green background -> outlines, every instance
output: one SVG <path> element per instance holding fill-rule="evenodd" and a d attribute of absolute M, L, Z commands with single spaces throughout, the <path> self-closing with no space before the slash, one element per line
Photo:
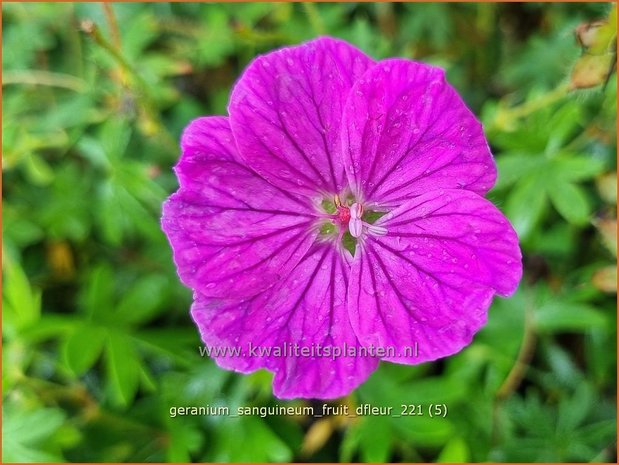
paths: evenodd
<path fill-rule="evenodd" d="M 604 28 L 584 37 L 584 49 L 573 36 L 580 23 L 607 17 L 610 4 L 268 4 L 111 4 L 2 4 L 3 21 L 3 461 L 519 461 L 615 461 L 616 409 L 616 78 L 603 83 L 614 50 L 607 44 L 615 32 Z M 184 125 L 199 115 L 224 114 L 231 85 L 255 55 L 324 34 L 343 37 L 374 57 L 404 56 L 444 67 L 451 82 L 483 122 L 499 167 L 499 182 L 489 197 L 508 215 L 520 234 L 526 274 L 515 297 L 495 300 L 488 323 L 467 349 L 449 359 L 413 367 L 384 364 L 360 389 L 335 404 L 385 406 L 447 404 L 448 416 L 291 418 L 169 417 L 170 406 L 309 405 L 304 401 L 280 402 L 272 396 L 269 372 L 244 376 L 222 370 L 198 354 L 199 336 L 189 316 L 190 291 L 180 286 L 159 221 L 161 202 L 178 187 L 171 168 L 179 156 L 177 141 Z M 567 91 L 589 78 L 601 85 Z"/>

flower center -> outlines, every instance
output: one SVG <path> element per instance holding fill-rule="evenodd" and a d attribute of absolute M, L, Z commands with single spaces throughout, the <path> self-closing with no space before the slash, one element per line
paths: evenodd
<path fill-rule="evenodd" d="M 346 228 L 347 225 L 352 236 L 356 238 L 361 235 L 363 223 L 361 219 L 363 212 L 363 205 L 354 202 L 350 207 L 341 204 L 337 205 L 337 219 L 340 223 L 342 228 Z M 340 199 L 336 198 L 336 202 Z"/>
<path fill-rule="evenodd" d="M 347 232 L 351 235 L 347 236 L 354 241 L 361 236 L 365 230 L 368 234 L 377 235 L 383 235 L 387 233 L 385 228 L 371 224 L 368 221 L 376 220 L 379 216 L 373 215 L 372 212 L 368 212 L 368 218 L 364 218 L 365 210 L 363 205 L 354 201 L 353 199 L 349 199 L 343 203 L 338 195 L 335 195 L 332 203 L 325 199 L 322 204 L 326 211 L 330 213 L 329 215 L 334 226 L 339 226 L 339 230 L 338 239 L 346 241 Z M 329 228 L 323 228 L 324 233 L 330 233 Z"/>
<path fill-rule="evenodd" d="M 351 217 L 350 210 L 350 208 L 340 205 L 338 206 L 337 207 L 337 211 L 338 219 L 342 224 L 347 225 Z"/>

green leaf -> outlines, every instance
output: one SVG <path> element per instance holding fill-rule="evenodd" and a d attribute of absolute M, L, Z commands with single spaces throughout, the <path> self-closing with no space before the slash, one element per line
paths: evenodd
<path fill-rule="evenodd" d="M 111 168 L 111 163 L 105 151 L 104 147 L 100 144 L 98 140 L 93 137 L 84 134 L 77 142 L 77 146 L 80 156 L 87 160 L 95 167 L 107 172 Z"/>
<path fill-rule="evenodd" d="M 91 216 L 93 212 L 93 206 L 90 202 L 92 184 L 93 180 L 76 162 L 67 160 L 55 168 L 55 178 L 44 195 L 40 195 L 35 198 L 37 209 L 33 214 L 44 226 L 49 236 L 58 239 L 73 239 L 80 242 L 87 236 L 91 226 Z"/>
<path fill-rule="evenodd" d="M 360 449 L 361 461 L 368 463 L 384 463 L 388 461 L 392 445 L 393 436 L 392 431 L 391 418 L 384 416 L 377 416 L 364 419 L 362 436 L 360 444 Z"/>
<path fill-rule="evenodd" d="M 604 420 L 581 427 L 579 432 L 583 439 L 592 443 L 601 443 L 608 442 L 610 438 L 615 438 L 617 426 L 616 419 L 612 419 L 608 420 Z"/>
<path fill-rule="evenodd" d="M 547 159 L 542 156 L 515 152 L 513 153 L 505 153 L 496 158 L 498 173 L 498 178 L 495 188 L 500 189 L 508 186 L 527 176 L 547 163 Z"/>
<path fill-rule="evenodd" d="M 548 193 L 553 204 L 560 214 L 570 223 L 578 225 L 583 225 L 588 222 L 590 215 L 590 205 L 587 196 L 582 188 L 574 184 L 567 182 L 561 182 L 557 181 L 552 183 L 548 188 Z"/>
<path fill-rule="evenodd" d="M 132 130 L 126 117 L 116 116 L 104 122 L 100 127 L 98 140 L 101 141 L 101 146 L 103 151 L 110 160 L 116 161 L 122 158 L 125 153 L 131 137 Z"/>
<path fill-rule="evenodd" d="M 3 421 L 2 436 L 2 462 L 62 462 L 60 455 L 44 449 L 44 442 L 62 426 L 65 417 L 61 409 L 51 408 L 40 408 L 29 411 L 23 411 L 12 404 L 4 405 L 2 412 Z"/>
<path fill-rule="evenodd" d="M 429 447 L 441 447 L 454 433 L 454 426 L 448 419 L 436 417 L 430 418 L 427 413 L 428 406 L 424 406 L 425 410 L 424 416 L 407 416 L 394 419 L 393 426 L 399 433 L 403 437 L 416 444 Z"/>
<path fill-rule="evenodd" d="M 23 337 L 31 343 L 37 343 L 52 338 L 61 338 L 71 333 L 75 328 L 81 324 L 81 320 L 72 315 L 64 315 L 56 313 L 47 312 L 42 314 L 36 325 L 30 327 L 23 332 Z"/>
<path fill-rule="evenodd" d="M 162 276 L 155 275 L 142 278 L 124 295 L 117 307 L 115 313 L 118 318 L 124 322 L 132 324 L 138 324 L 146 321 L 154 317 L 161 308 L 163 293 L 165 289 L 166 279 Z"/>
<path fill-rule="evenodd" d="M 425 404 L 434 403 L 454 403 L 466 398 L 467 390 L 458 380 L 450 377 L 441 376 L 422 379 L 413 381 L 408 384 L 404 389 L 412 403 L 421 403 Z"/>
<path fill-rule="evenodd" d="M 216 431 L 214 441 L 207 457 L 212 461 L 219 462 L 286 462 L 292 459 L 291 450 L 269 427 L 265 422 L 258 418 L 247 416 L 228 420 L 220 425 Z M 244 447 L 238 447 L 241 443 Z"/>
<path fill-rule="evenodd" d="M 33 184 L 41 186 L 47 185 L 54 179 L 54 172 L 47 162 L 41 157 L 35 154 L 32 154 L 26 157 L 26 172 L 30 180 Z"/>
<path fill-rule="evenodd" d="M 607 327 L 608 323 L 607 317 L 595 308 L 585 304 L 558 301 L 545 304 L 534 312 L 534 324 L 538 331 L 545 332 L 578 331 L 595 328 L 602 328 Z"/>
<path fill-rule="evenodd" d="M 568 100 L 556 110 L 548 124 L 550 130 L 547 145 L 544 152 L 548 154 L 553 154 L 559 149 L 565 145 L 574 134 L 582 118 L 582 111 L 580 106 L 577 102 Z"/>
<path fill-rule="evenodd" d="M 557 427 L 558 431 L 568 433 L 574 430 L 584 422 L 591 409 L 594 398 L 591 386 L 586 383 L 582 383 L 577 386 L 575 391 L 569 399 L 559 404 L 558 410 Z"/>
<path fill-rule="evenodd" d="M 438 463 L 465 463 L 469 462 L 469 450 L 467 444 L 462 438 L 457 437 L 450 440 L 442 450 L 436 461 Z"/>
<path fill-rule="evenodd" d="M 114 275 L 110 267 L 106 265 L 100 265 L 91 272 L 88 279 L 82 299 L 82 304 L 90 317 L 104 321 L 114 306 Z"/>
<path fill-rule="evenodd" d="M 402 5 L 408 10 L 403 19 L 403 29 L 402 33 L 405 38 L 415 43 L 422 40 L 427 41 L 435 47 L 441 47 L 448 43 L 453 33 L 452 16 L 446 13 L 450 6 L 445 4 L 437 3 L 418 4 L 412 3 L 406 3 Z"/>
<path fill-rule="evenodd" d="M 354 425 L 353 427 L 347 428 L 344 434 L 344 437 L 341 443 L 339 452 L 340 456 L 340 463 L 348 463 L 353 461 L 353 458 L 357 450 L 358 450 L 362 435 L 362 429 L 358 425 Z"/>
<path fill-rule="evenodd" d="M 63 347 L 64 360 L 68 367 L 77 375 L 81 375 L 91 368 L 101 354 L 106 337 L 106 333 L 105 329 L 87 324 L 84 324 L 77 327 L 65 340 Z"/>
<path fill-rule="evenodd" d="M 586 156 L 573 155 L 565 153 L 552 158 L 550 169 L 553 174 L 553 178 L 559 178 L 568 181 L 579 181 L 592 178 L 602 172 L 605 168 L 605 164 L 602 160 Z"/>
<path fill-rule="evenodd" d="M 166 454 L 168 462 L 173 463 L 187 463 L 192 461 L 191 453 L 196 452 L 201 446 L 204 440 L 203 435 L 199 428 L 187 423 L 183 423 L 171 420 L 169 429 L 170 439 Z"/>
<path fill-rule="evenodd" d="M 32 326 L 39 320 L 41 309 L 41 292 L 32 289 L 26 275 L 21 267 L 17 263 L 11 262 L 4 262 L 3 267 L 5 275 L 5 280 L 3 290 L 3 332 L 8 332 L 13 335 L 16 333 Z"/>
<path fill-rule="evenodd" d="M 5 204 L 2 211 L 3 229 L 3 238 L 6 249 L 6 242 L 9 241 L 20 247 L 20 249 L 39 241 L 44 237 L 44 233 L 37 221 L 37 218 L 28 217 L 27 213 L 30 208 L 15 208 Z"/>
<path fill-rule="evenodd" d="M 231 52 L 234 48 L 234 37 L 228 25 L 228 16 L 219 5 L 211 4 L 203 12 L 203 26 L 199 28 L 199 35 L 193 49 L 196 55 L 196 61 L 201 65 L 218 65 L 224 60 L 225 56 Z"/>
<path fill-rule="evenodd" d="M 577 57 L 579 50 L 572 42 L 564 39 L 573 34 L 574 24 L 556 21 L 551 26 L 551 32 L 546 34 L 534 34 L 529 38 L 525 47 L 518 47 L 518 52 L 510 57 L 510 65 L 499 68 L 500 81 L 512 88 L 525 89 L 537 86 L 547 89 L 555 86 L 566 74 L 566 63 L 570 63 Z M 536 130 L 545 130 L 543 125 Z M 548 119 L 544 122 L 548 127 Z"/>
<path fill-rule="evenodd" d="M 126 223 L 131 216 L 125 214 L 122 198 L 127 195 L 125 190 L 108 179 L 99 186 L 99 190 L 101 203 L 100 210 L 97 220 L 101 226 L 102 232 L 106 240 L 113 246 L 119 246 L 123 238 L 123 231 L 127 228 Z"/>
<path fill-rule="evenodd" d="M 117 331 L 109 331 L 109 341 L 106 347 L 106 363 L 108 388 L 113 402 L 120 406 L 127 406 L 133 399 L 138 389 L 140 377 L 140 360 L 133 343 L 129 336 Z"/>
<path fill-rule="evenodd" d="M 487 374 L 483 384 L 492 392 L 497 391 L 512 368 L 518 355 L 521 346 L 525 328 L 525 309 L 527 305 L 527 290 L 522 284 L 517 292 L 508 299 L 498 299 L 494 302 L 488 317 L 488 322 L 475 338 L 475 347 L 481 351 L 481 355 L 488 361 L 487 368 Z M 467 360 L 468 364 L 473 363 Z"/>
<path fill-rule="evenodd" d="M 526 238 L 537 224 L 542 216 L 547 205 L 547 198 L 544 179 L 540 174 L 526 178 L 519 182 L 508 198 L 505 209 L 506 214 L 511 221 L 518 234 L 522 238 Z"/>

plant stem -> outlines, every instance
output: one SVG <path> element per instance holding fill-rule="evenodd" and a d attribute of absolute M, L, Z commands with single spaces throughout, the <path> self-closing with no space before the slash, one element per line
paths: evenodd
<path fill-rule="evenodd" d="M 141 77 L 121 53 L 119 49 L 112 44 L 101 34 L 99 29 L 94 22 L 87 20 L 83 20 L 80 25 L 81 29 L 93 39 L 95 43 L 108 52 L 126 72 L 128 72 L 131 76 L 142 89 L 140 90 L 145 91 L 146 84 Z"/>
<path fill-rule="evenodd" d="M 80 93 L 85 91 L 85 82 L 81 79 L 71 75 L 40 70 L 24 70 L 22 71 L 5 71 L 3 75 L 2 85 L 20 84 L 29 85 L 36 85 L 63 88 L 75 91 Z"/>
<path fill-rule="evenodd" d="M 502 384 L 497 391 L 494 401 L 492 412 L 492 434 L 491 441 L 494 446 L 499 442 L 499 431 L 500 427 L 499 420 L 499 414 L 502 402 L 511 396 L 516 390 L 523 380 L 531 360 L 533 356 L 536 343 L 536 338 L 533 324 L 531 311 L 528 304 L 525 309 L 524 322 L 524 330 L 521 347 L 513 366 Z"/>
<path fill-rule="evenodd" d="M 524 117 L 556 102 L 567 96 L 570 90 L 569 84 L 562 84 L 550 92 L 537 99 L 529 101 L 507 110 L 506 113 L 510 119 L 516 119 Z"/>
<path fill-rule="evenodd" d="M 147 132 L 151 132 L 160 136 L 167 149 L 173 153 L 177 152 L 176 143 L 164 126 L 149 93 L 147 84 L 137 71 L 122 54 L 120 50 L 103 36 L 94 22 L 89 20 L 83 20 L 80 25 L 81 29 L 92 38 L 95 43 L 110 54 L 128 76 L 135 86 L 136 95 L 141 103 L 141 109 L 151 126 Z"/>
<path fill-rule="evenodd" d="M 533 327 L 530 311 L 526 310 L 525 314 L 524 331 L 523 340 L 515 363 L 505 380 L 497 392 L 496 399 L 500 401 L 507 398 L 518 388 L 524 377 L 531 359 L 534 353 L 536 339 Z"/>
<path fill-rule="evenodd" d="M 108 3 L 103 3 L 102 5 L 110 31 L 112 37 L 112 41 L 115 47 L 120 50 L 121 48 L 121 38 L 119 29 L 117 21 L 111 5 Z"/>

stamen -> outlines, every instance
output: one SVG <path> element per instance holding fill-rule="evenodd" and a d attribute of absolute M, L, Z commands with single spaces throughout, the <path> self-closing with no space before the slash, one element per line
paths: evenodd
<path fill-rule="evenodd" d="M 388 231 L 385 227 L 377 226 L 367 223 L 364 222 L 364 224 L 367 228 L 369 233 L 370 234 L 378 236 L 382 236 L 386 235 Z"/>
<path fill-rule="evenodd" d="M 327 214 L 324 218 L 330 218 L 335 225 L 339 225 L 339 233 L 337 237 L 337 242 L 341 241 L 345 231 L 348 230 L 352 238 L 356 239 L 361 237 L 364 231 L 371 235 L 382 236 L 387 234 L 387 229 L 383 227 L 374 225 L 362 219 L 365 212 L 364 206 L 360 203 L 353 202 L 351 206 L 348 202 L 343 203 L 339 195 L 334 195 L 332 205 L 335 205 L 335 214 Z M 370 217 L 376 212 L 369 212 Z"/>
<path fill-rule="evenodd" d="M 362 233 L 363 226 L 363 222 L 361 219 L 363 212 L 363 208 L 361 204 L 355 203 L 350 207 L 350 213 L 349 230 L 352 236 L 356 238 L 360 237 Z"/>

